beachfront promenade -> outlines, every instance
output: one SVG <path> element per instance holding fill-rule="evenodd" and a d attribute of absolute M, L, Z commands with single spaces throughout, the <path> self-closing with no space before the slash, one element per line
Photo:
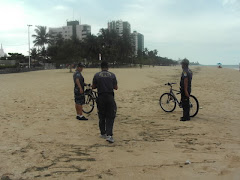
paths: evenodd
<path fill-rule="evenodd" d="M 232 179 L 240 176 L 240 118 L 240 74 L 238 70 L 224 69 L 219 69 L 211 67 L 190 67 L 193 71 L 192 94 L 198 98 L 201 108 L 198 115 L 188 122 L 180 122 L 179 119 L 182 114 L 182 109 L 177 108 L 173 113 L 164 113 L 157 102 L 161 94 L 168 91 L 168 87 L 163 85 L 168 82 L 177 82 L 176 89 L 179 85 L 181 66 L 167 67 L 116 69 L 109 69 L 118 76 L 119 89 L 115 94 L 118 109 L 114 129 L 116 143 L 110 144 L 99 138 L 97 110 L 96 109 L 88 116 L 89 122 L 76 121 L 73 97 L 73 85 L 72 74 L 67 69 L 59 70 L 50 70 L 0 75 L 0 117 L 1 121 L 0 130 L 0 176 L 7 176 L 12 179 L 31 179 L 35 178 L 44 179 L 159 179 L 191 179 L 195 178 L 206 179 L 217 179 L 221 178 Z M 83 73 L 86 83 L 91 83 L 93 76 L 100 69 L 84 69 Z M 191 164 L 185 164 L 188 159 Z"/>

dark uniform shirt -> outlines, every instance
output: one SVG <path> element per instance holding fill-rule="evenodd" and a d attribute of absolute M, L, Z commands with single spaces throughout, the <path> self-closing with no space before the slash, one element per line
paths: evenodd
<path fill-rule="evenodd" d="M 183 71 L 181 77 L 180 86 L 181 92 L 184 92 L 184 79 L 187 78 L 188 78 L 188 92 L 190 95 L 191 91 L 191 87 L 192 75 L 192 71 L 191 70 L 187 68 L 188 69 L 183 69 Z"/>
<path fill-rule="evenodd" d="M 82 87 L 82 88 L 84 92 L 84 79 L 81 73 L 82 72 L 76 71 L 73 75 L 74 87 L 74 91 L 75 93 L 80 91 L 80 90 L 76 82 L 76 79 L 79 79 L 81 87 Z"/>
<path fill-rule="evenodd" d="M 96 73 L 93 79 L 93 84 L 96 85 L 98 92 L 98 94 L 108 93 L 112 93 L 114 92 L 114 88 L 117 84 L 117 80 L 115 74 L 105 70 L 97 73 Z"/>

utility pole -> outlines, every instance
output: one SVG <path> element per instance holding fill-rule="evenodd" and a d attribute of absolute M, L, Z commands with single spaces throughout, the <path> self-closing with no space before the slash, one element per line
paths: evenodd
<path fill-rule="evenodd" d="M 31 25 L 27 25 L 28 27 L 28 37 L 29 51 L 29 70 L 31 65 L 30 51 L 30 31 L 29 33 L 30 29 L 30 26 L 33 26 Z"/>

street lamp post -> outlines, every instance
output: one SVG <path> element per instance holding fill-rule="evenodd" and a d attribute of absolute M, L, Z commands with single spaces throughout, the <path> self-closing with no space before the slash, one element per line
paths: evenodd
<path fill-rule="evenodd" d="M 27 25 L 28 27 L 28 37 L 29 51 L 29 70 L 31 65 L 30 60 L 31 62 L 30 55 L 30 31 L 29 33 L 30 26 L 33 26 L 31 25 Z"/>

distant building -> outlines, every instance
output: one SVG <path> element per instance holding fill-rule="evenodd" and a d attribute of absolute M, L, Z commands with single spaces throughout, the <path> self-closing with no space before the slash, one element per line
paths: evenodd
<path fill-rule="evenodd" d="M 118 21 L 114 21 L 108 22 L 108 29 L 111 30 L 115 30 L 118 34 L 118 35 L 122 36 L 123 35 L 123 31 L 126 30 L 130 33 L 131 31 L 131 27 L 130 23 L 126 22 L 128 21 L 116 20 Z"/>
<path fill-rule="evenodd" d="M 137 31 L 133 31 L 132 35 L 131 33 L 132 39 L 132 44 L 134 48 L 134 55 L 137 56 L 138 50 L 138 35 Z"/>
<path fill-rule="evenodd" d="M 57 37 L 58 34 L 61 34 L 64 39 L 77 39 L 82 40 L 87 37 L 88 34 L 91 34 L 91 26 L 86 24 L 79 25 L 79 21 L 68 21 L 67 24 L 67 26 L 65 26 L 57 28 L 49 28 L 49 34 L 53 37 Z"/>
<path fill-rule="evenodd" d="M 136 32 L 138 31 L 133 31 L 133 33 L 131 33 L 131 26 L 129 22 L 120 20 L 116 20 L 118 21 L 114 21 L 108 22 L 108 28 L 109 30 L 113 30 L 117 32 L 118 34 L 118 35 L 122 36 L 124 31 L 128 31 L 131 35 L 132 39 L 132 44 L 134 48 L 134 55 L 137 56 L 139 51 L 143 52 L 144 50 L 144 35 L 141 35 L 143 34 Z"/>
<path fill-rule="evenodd" d="M 132 41 L 134 49 L 134 53 L 136 57 L 138 55 L 138 51 L 139 51 L 143 52 L 144 50 L 144 36 L 140 33 L 136 32 L 138 31 L 133 31 L 132 35 L 131 33 L 132 37 Z"/>
<path fill-rule="evenodd" d="M 131 32 L 131 26 L 129 22 L 125 21 L 123 23 L 123 30 L 127 30 L 130 34 Z"/>
<path fill-rule="evenodd" d="M 139 49 L 142 53 L 144 50 L 144 35 L 140 33 L 138 33 L 138 51 Z"/>
<path fill-rule="evenodd" d="M 3 57 L 7 56 L 6 55 L 6 54 L 3 49 L 2 47 L 2 43 L 1 45 L 0 54 L 0 58 Z"/>

